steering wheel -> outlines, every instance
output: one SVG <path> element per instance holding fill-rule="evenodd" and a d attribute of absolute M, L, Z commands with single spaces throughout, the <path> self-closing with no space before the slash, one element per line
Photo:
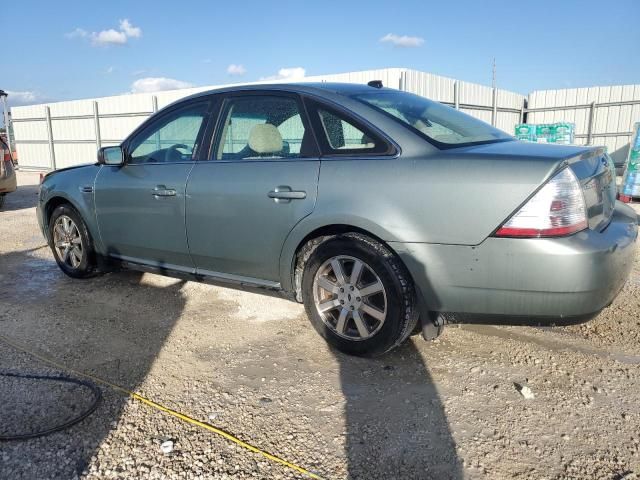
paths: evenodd
<path fill-rule="evenodd" d="M 184 144 L 174 144 L 165 150 L 165 154 L 164 163 L 172 163 L 177 155 L 181 160 L 183 154 L 177 150 L 181 149 L 189 151 L 189 147 Z"/>

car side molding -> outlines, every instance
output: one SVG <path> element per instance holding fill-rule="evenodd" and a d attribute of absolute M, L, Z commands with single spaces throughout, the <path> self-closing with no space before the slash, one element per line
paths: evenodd
<path fill-rule="evenodd" d="M 174 278 L 228 288 L 233 288 L 238 290 L 281 298 L 293 301 L 295 301 L 294 295 L 288 293 L 282 289 L 280 283 L 271 281 L 217 272 L 192 272 L 161 266 L 157 266 L 109 257 L 105 259 L 106 263 L 127 269 L 156 274 Z"/>

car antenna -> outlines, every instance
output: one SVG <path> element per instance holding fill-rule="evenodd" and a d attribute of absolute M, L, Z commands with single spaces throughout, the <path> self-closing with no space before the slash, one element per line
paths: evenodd
<path fill-rule="evenodd" d="M 378 89 L 383 87 L 383 82 L 380 80 L 372 80 L 367 83 L 367 85 L 374 88 L 378 88 Z"/>

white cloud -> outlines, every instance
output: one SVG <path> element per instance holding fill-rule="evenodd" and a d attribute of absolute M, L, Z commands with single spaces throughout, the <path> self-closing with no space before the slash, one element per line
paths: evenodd
<path fill-rule="evenodd" d="M 81 28 L 77 28 L 70 32 L 64 36 L 70 39 L 83 38 L 90 38 L 92 46 L 98 46 L 123 45 L 127 44 L 129 38 L 138 38 L 142 36 L 142 30 L 138 27 L 133 26 L 128 19 L 119 20 L 119 29 L 117 30 L 112 28 L 99 31 L 100 32 L 89 32 Z"/>
<path fill-rule="evenodd" d="M 379 41 L 383 43 L 390 43 L 397 47 L 412 48 L 419 47 L 423 45 L 424 39 L 416 36 L 398 35 L 390 33 L 379 39 Z"/>
<path fill-rule="evenodd" d="M 115 67 L 113 66 L 109 66 L 105 71 L 106 74 L 110 74 L 114 72 L 115 71 Z"/>
<path fill-rule="evenodd" d="M 77 38 L 84 38 L 88 36 L 89 32 L 81 28 L 76 28 L 71 32 L 65 33 L 65 37 L 70 39 Z"/>
<path fill-rule="evenodd" d="M 303 67 L 292 67 L 290 68 L 282 68 L 278 71 L 277 75 L 269 76 L 260 78 L 260 80 L 281 80 L 294 81 L 302 79 L 305 77 L 306 71 Z"/>
<path fill-rule="evenodd" d="M 138 38 L 142 36 L 142 30 L 138 27 L 133 26 L 128 19 L 124 19 L 119 22 L 120 29 L 127 37 L 134 38 Z"/>
<path fill-rule="evenodd" d="M 184 88 L 188 88 L 194 86 L 191 83 L 175 79 L 163 77 L 145 77 L 134 81 L 131 87 L 131 93 L 147 93 Z"/>
<path fill-rule="evenodd" d="M 244 75 L 246 72 L 246 68 L 241 64 L 230 64 L 227 68 L 227 72 L 229 75 L 238 76 Z"/>
<path fill-rule="evenodd" d="M 127 37 L 125 33 L 120 31 L 117 31 L 113 29 L 109 29 L 98 32 L 93 32 L 91 35 L 92 44 L 95 46 L 122 45 L 127 44 Z"/>
<path fill-rule="evenodd" d="M 6 93 L 8 94 L 7 98 L 7 102 L 10 107 L 16 106 L 33 105 L 31 104 L 45 103 L 51 100 L 35 91 L 15 91 L 7 90 Z"/>
<path fill-rule="evenodd" d="M 212 61 L 212 59 L 210 58 L 206 58 L 202 60 L 202 63 L 207 64 L 211 63 Z"/>

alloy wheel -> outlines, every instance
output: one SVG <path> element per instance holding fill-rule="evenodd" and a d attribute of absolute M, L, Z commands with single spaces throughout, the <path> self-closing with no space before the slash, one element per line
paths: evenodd
<path fill-rule="evenodd" d="M 74 269 L 79 267 L 82 261 L 83 255 L 83 249 L 82 238 L 78 228 L 74 221 L 67 215 L 62 215 L 55 220 L 53 231 L 53 242 L 61 262 Z"/>
<path fill-rule="evenodd" d="M 373 269 L 365 262 L 352 256 L 340 255 L 331 258 L 324 262 L 318 270 L 314 278 L 313 287 L 315 308 L 326 326 L 339 336 L 354 341 L 366 340 L 376 334 L 385 322 L 387 315 L 387 296 L 383 283 Z"/>

